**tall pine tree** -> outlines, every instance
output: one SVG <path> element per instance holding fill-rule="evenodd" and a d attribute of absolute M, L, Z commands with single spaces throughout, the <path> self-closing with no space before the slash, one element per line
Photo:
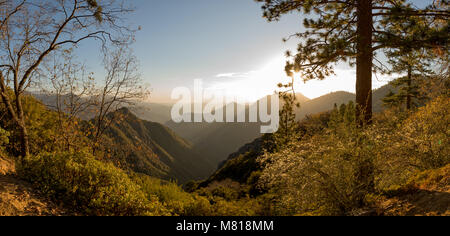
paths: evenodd
<path fill-rule="evenodd" d="M 280 83 L 278 86 L 282 91 L 278 92 L 278 96 L 279 96 L 283 106 L 279 113 L 280 117 L 280 126 L 278 130 L 274 135 L 275 143 L 278 148 L 282 148 L 283 147 L 296 138 L 297 128 L 298 130 L 298 124 L 296 119 L 295 108 L 300 108 L 300 104 L 297 99 L 294 87 L 294 78 L 291 76 L 292 80 L 289 84 L 284 84 Z"/>
<path fill-rule="evenodd" d="M 282 15 L 292 12 L 300 12 L 307 15 L 304 20 L 305 31 L 291 35 L 301 39 L 296 54 L 286 53 L 293 59 L 287 63 L 286 70 L 289 75 L 295 71 L 300 73 L 304 80 L 317 79 L 323 79 L 334 73 L 334 66 L 340 62 L 347 62 L 352 66 L 356 66 L 356 91 L 357 115 L 360 125 L 371 122 L 372 116 L 372 72 L 377 69 L 373 62 L 376 57 L 376 51 L 383 49 L 403 47 L 407 44 L 414 48 L 429 47 L 446 47 L 448 39 L 448 19 L 450 15 L 447 1 L 439 1 L 439 5 L 434 4 L 421 10 L 403 0 L 260 0 L 255 0 L 263 3 L 264 17 L 271 21 L 279 20 Z M 415 16 L 421 19 L 421 24 L 416 25 L 412 35 L 405 37 L 385 30 L 390 22 L 410 17 Z M 444 19 L 440 21 L 436 19 Z"/>
<path fill-rule="evenodd" d="M 431 50 L 427 50 L 427 47 L 421 48 L 410 44 L 414 40 L 410 40 L 410 43 L 400 44 L 395 48 L 386 49 L 385 54 L 388 59 L 387 61 L 389 65 L 378 68 L 384 73 L 391 75 L 402 75 L 390 83 L 398 90 L 395 92 L 391 91 L 383 101 L 386 106 L 404 108 L 411 110 L 417 105 L 416 101 L 421 99 L 419 88 L 419 79 L 433 75 L 432 65 L 436 64 L 439 57 Z M 420 16 L 411 15 L 411 16 L 402 18 L 398 17 L 394 19 L 386 18 L 384 23 L 386 35 L 398 35 L 405 39 L 410 39 L 417 37 L 417 27 L 425 23 Z M 430 29 L 428 33 L 433 33 L 434 29 Z"/>
<path fill-rule="evenodd" d="M 398 52 L 393 52 L 394 55 L 388 60 L 392 66 L 389 73 L 407 74 L 397 79 L 390 83 L 397 89 L 397 92 L 390 91 L 390 92 L 383 100 L 384 104 L 389 107 L 395 107 L 406 108 L 406 110 L 410 110 L 417 106 L 417 100 L 420 100 L 422 97 L 419 91 L 419 79 L 427 76 L 432 72 L 428 68 L 430 65 L 424 55 L 417 52 L 410 52 L 405 55 L 398 55 Z"/>

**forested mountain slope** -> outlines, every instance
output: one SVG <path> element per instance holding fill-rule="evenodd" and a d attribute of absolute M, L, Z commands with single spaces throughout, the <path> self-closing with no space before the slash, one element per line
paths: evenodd
<path fill-rule="evenodd" d="M 205 177 L 213 171 L 215 166 L 209 162 L 206 156 L 194 151 L 191 145 L 168 128 L 158 123 L 142 120 L 138 118 L 126 108 L 123 108 L 118 111 L 109 115 L 111 117 L 119 117 L 106 132 L 111 147 L 110 151 L 113 158 L 120 164 L 137 172 L 165 179 L 174 179 L 183 182 L 194 179 L 200 179 Z"/>

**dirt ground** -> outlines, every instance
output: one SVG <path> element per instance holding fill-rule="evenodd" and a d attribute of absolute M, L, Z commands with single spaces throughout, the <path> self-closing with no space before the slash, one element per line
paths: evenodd
<path fill-rule="evenodd" d="M 28 183 L 19 179 L 15 174 L 14 162 L 6 158 L 0 156 L 0 216 L 56 216 L 65 215 L 63 210 L 44 197 L 43 197 Z"/>

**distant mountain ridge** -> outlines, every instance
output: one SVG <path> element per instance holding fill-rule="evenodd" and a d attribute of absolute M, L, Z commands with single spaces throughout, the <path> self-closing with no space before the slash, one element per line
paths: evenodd
<path fill-rule="evenodd" d="M 138 118 L 163 124 L 171 120 L 171 110 L 172 104 L 168 104 L 152 103 L 141 101 L 136 101 L 131 105 L 126 107 L 135 114 Z M 35 93 L 30 94 L 39 100 L 51 109 L 56 110 L 57 96 L 53 94 Z M 96 110 L 91 107 L 78 114 L 80 119 L 87 120 L 94 118 Z M 62 110 L 66 109 L 65 105 L 70 103 L 70 95 L 62 95 L 59 99 L 61 100 L 60 103 L 63 107 L 61 107 Z M 76 99 L 79 99 L 79 102 L 87 102 L 89 98 L 80 98 L 75 96 Z"/>
<path fill-rule="evenodd" d="M 193 144 L 194 148 L 199 152 L 203 153 L 209 157 L 217 165 L 226 160 L 229 155 L 237 150 L 247 143 L 250 143 L 263 135 L 260 132 L 261 123 L 210 123 L 176 123 L 170 121 L 165 124 L 181 136 Z M 300 108 L 295 111 L 298 120 L 302 120 L 307 116 L 332 110 L 335 104 L 339 105 L 346 104 L 351 101 L 355 101 L 356 95 L 348 92 L 341 91 L 331 93 L 314 99 L 310 99 L 301 94 L 296 94 L 297 100 L 300 104 Z M 383 111 L 382 100 L 389 92 L 393 88 L 389 84 L 373 91 L 373 104 L 375 112 Z"/>

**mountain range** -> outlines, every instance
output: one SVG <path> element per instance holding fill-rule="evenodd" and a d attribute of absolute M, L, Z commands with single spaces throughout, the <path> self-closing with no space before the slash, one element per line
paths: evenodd
<path fill-rule="evenodd" d="M 237 150 L 245 144 L 251 142 L 261 136 L 260 129 L 262 122 L 251 123 L 176 123 L 171 120 L 165 124 L 181 136 L 193 144 L 195 150 L 205 154 L 214 162 L 218 164 L 225 160 L 229 155 Z M 303 120 L 306 116 L 332 110 L 335 104 L 339 105 L 346 104 L 351 101 L 355 101 L 356 94 L 341 91 L 332 93 L 313 99 L 309 99 L 301 94 L 296 94 L 297 100 L 300 104 L 300 108 L 295 111 L 298 120 Z M 373 104 L 375 113 L 383 110 L 382 100 L 389 92 L 392 88 L 389 84 L 378 89 L 373 92 Z M 250 105 L 255 107 L 255 104 Z M 247 106 L 247 113 L 249 108 Z"/>
<path fill-rule="evenodd" d="M 128 108 L 122 108 L 109 116 L 114 116 L 118 115 L 122 117 L 119 121 L 114 122 L 106 132 L 107 140 L 111 148 L 108 153 L 115 164 L 125 169 L 130 169 L 136 172 L 168 180 L 176 180 L 182 183 L 192 180 L 204 179 L 212 173 L 228 158 L 230 154 L 245 148 L 245 144 L 250 143 L 262 136 L 260 132 L 261 122 L 253 123 L 175 123 L 170 118 L 171 104 L 155 104 L 142 102 Z M 355 100 L 355 94 L 344 92 L 334 92 L 315 99 L 309 99 L 298 93 L 297 98 L 301 108 L 296 111 L 297 119 L 302 120 L 308 115 L 324 112 L 333 109 L 334 104 L 341 105 Z M 382 111 L 382 100 L 392 88 L 388 85 L 374 91 L 374 112 Z M 52 97 L 38 96 L 46 105 L 53 101 Z M 257 106 L 256 102 L 245 107 L 247 113 L 251 106 Z M 85 116 L 92 118 L 92 114 Z"/>

